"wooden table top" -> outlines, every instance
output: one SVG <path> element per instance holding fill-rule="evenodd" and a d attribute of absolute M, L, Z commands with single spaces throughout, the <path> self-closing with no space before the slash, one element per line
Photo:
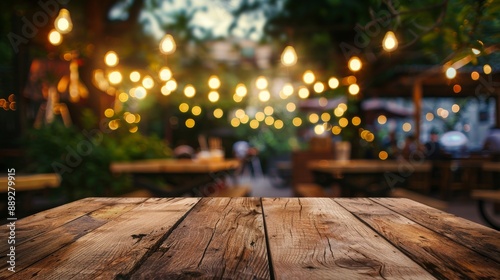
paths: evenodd
<path fill-rule="evenodd" d="M 206 279 L 364 279 L 369 278 L 422 279 L 497 278 L 500 274 L 500 232 L 407 199 L 396 198 L 189 198 L 89 198 L 77 201 L 16 221 L 15 273 L 8 270 L 7 254 L 10 250 L 6 241 L 0 243 L 0 279 L 27 279 L 36 276 L 41 279 L 173 279 L 199 278 Z M 10 230 L 4 226 L 3 231 Z"/>
<path fill-rule="evenodd" d="M 482 169 L 486 171 L 499 172 L 500 172 L 500 162 L 484 162 L 482 165 Z"/>
<path fill-rule="evenodd" d="M 309 162 L 308 166 L 311 170 L 330 173 L 331 172 L 356 173 L 369 173 L 392 172 L 406 172 L 410 171 L 415 172 L 425 172 L 430 171 L 433 163 L 425 161 L 413 163 L 409 161 L 387 160 L 370 160 L 360 159 L 358 160 L 314 160 Z"/>
<path fill-rule="evenodd" d="M 15 174 L 13 182 L 16 184 L 12 186 L 16 191 L 22 191 L 35 190 L 47 188 L 52 188 L 59 187 L 61 179 L 59 175 L 54 173 L 48 173 L 44 174 Z M 7 192 L 8 188 L 6 187 L 8 183 L 8 177 L 3 175 L 0 179 L 0 192 Z"/>
<path fill-rule="evenodd" d="M 172 159 L 152 159 L 150 160 L 143 160 L 128 162 L 113 162 L 110 167 L 111 171 L 115 173 L 208 173 L 224 171 L 235 169 L 240 165 L 239 161 L 235 159 L 211 160 Z"/>

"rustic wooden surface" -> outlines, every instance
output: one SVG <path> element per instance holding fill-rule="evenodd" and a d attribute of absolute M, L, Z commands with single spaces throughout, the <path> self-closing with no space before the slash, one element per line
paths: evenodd
<path fill-rule="evenodd" d="M 24 218 L 16 222 L 16 273 L 7 270 L 8 242 L 0 242 L 0 279 L 192 279 L 363 279 L 367 278 L 418 279 L 496 279 L 500 273 L 500 232 L 407 199 L 393 198 L 192 198 L 87 198 Z M 5 239 L 9 233 L 5 225 L 0 232 Z"/>
<path fill-rule="evenodd" d="M 426 161 L 413 163 L 407 161 L 387 160 L 348 160 L 344 161 L 338 160 L 314 160 L 316 161 L 309 161 L 308 168 L 315 171 L 330 173 L 369 173 L 392 172 L 406 173 L 409 172 L 427 172 L 431 170 L 432 164 Z"/>

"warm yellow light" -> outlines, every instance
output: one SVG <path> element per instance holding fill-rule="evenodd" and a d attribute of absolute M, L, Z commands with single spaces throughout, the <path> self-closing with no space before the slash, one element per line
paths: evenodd
<path fill-rule="evenodd" d="M 471 51 L 472 51 L 474 55 L 478 55 L 482 52 L 481 51 L 475 48 L 472 48 Z"/>
<path fill-rule="evenodd" d="M 402 125 L 402 128 L 404 132 L 408 132 L 410 131 L 412 127 L 410 123 L 406 122 Z"/>
<path fill-rule="evenodd" d="M 172 71 L 167 67 L 162 67 L 159 72 L 159 76 L 160 80 L 165 81 L 167 81 L 171 79 L 172 77 Z"/>
<path fill-rule="evenodd" d="M 342 130 L 341 127 L 337 126 L 333 126 L 331 130 L 334 135 L 336 135 L 340 134 Z"/>
<path fill-rule="evenodd" d="M 56 30 L 51 30 L 49 33 L 48 38 L 49 42 L 53 45 L 56 46 L 60 45 L 62 42 L 62 35 Z"/>
<path fill-rule="evenodd" d="M 322 93 L 324 91 L 325 87 L 323 83 L 318 81 L 314 84 L 313 88 L 316 93 Z"/>
<path fill-rule="evenodd" d="M 287 46 L 284 50 L 281 55 L 281 61 L 284 66 L 292 66 L 296 64 L 297 60 L 297 55 L 294 48 L 291 46 Z"/>
<path fill-rule="evenodd" d="M 434 119 L 434 115 L 432 113 L 428 112 L 426 115 L 426 120 L 428 121 L 432 121 Z"/>
<path fill-rule="evenodd" d="M 219 78 L 217 76 L 213 75 L 209 78 L 208 83 L 209 87 L 214 90 L 219 88 L 221 86 L 221 82 Z"/>
<path fill-rule="evenodd" d="M 309 97 L 310 92 L 309 91 L 306 87 L 302 86 L 298 89 L 298 95 L 301 99 L 305 99 Z"/>
<path fill-rule="evenodd" d="M 436 111 L 438 116 L 442 116 L 441 115 L 444 109 L 440 107 L 440 109 L 439 107 Z"/>
<path fill-rule="evenodd" d="M 238 103 L 242 101 L 243 99 L 244 98 L 236 94 L 233 95 L 233 100 Z"/>
<path fill-rule="evenodd" d="M 239 118 L 239 119 L 243 118 L 246 114 L 244 110 L 242 109 L 237 109 L 235 112 L 235 117 Z"/>
<path fill-rule="evenodd" d="M 265 118 L 266 117 L 264 113 L 259 111 L 259 113 L 258 111 L 255 115 L 255 119 L 260 122 L 264 120 Z"/>
<path fill-rule="evenodd" d="M 66 34 L 70 32 L 71 31 L 73 26 L 69 11 L 66 9 L 61 9 L 56 19 L 55 18 L 54 26 L 57 31 L 62 34 Z"/>
<path fill-rule="evenodd" d="M 119 128 L 119 122 L 117 120 L 113 120 L 108 123 L 108 127 L 112 130 L 115 130 Z"/>
<path fill-rule="evenodd" d="M 343 111 L 347 111 L 347 107 L 348 108 L 346 104 L 344 103 L 340 103 L 337 107 L 342 109 Z"/>
<path fill-rule="evenodd" d="M 386 160 L 388 157 L 388 153 L 385 151 L 380 151 L 378 155 L 379 157 L 379 159 L 384 160 Z"/>
<path fill-rule="evenodd" d="M 398 45 L 398 41 L 395 35 L 392 31 L 388 31 L 385 35 L 383 41 L 383 47 L 385 51 L 390 52 L 391 52 L 397 49 Z"/>
<path fill-rule="evenodd" d="M 260 101 L 263 102 L 269 101 L 270 97 L 270 95 L 269 91 L 265 90 L 261 90 L 263 91 L 260 91 L 258 96 Z"/>
<path fill-rule="evenodd" d="M 138 82 L 140 80 L 141 76 L 141 75 L 138 71 L 134 71 L 130 73 L 129 77 L 132 82 Z"/>
<path fill-rule="evenodd" d="M 446 118 L 449 116 L 449 112 L 450 111 L 446 110 L 443 109 L 440 115 L 442 118 Z"/>
<path fill-rule="evenodd" d="M 186 97 L 191 98 L 195 96 L 196 92 L 196 91 L 193 85 L 189 84 L 187 84 L 184 88 L 183 92 Z"/>
<path fill-rule="evenodd" d="M 138 130 L 138 126 L 134 125 L 136 126 L 131 127 L 129 130 L 130 133 L 136 133 Z"/>
<path fill-rule="evenodd" d="M 347 126 L 349 122 L 347 118 L 343 117 L 339 119 L 339 124 L 341 127 L 345 127 Z"/>
<path fill-rule="evenodd" d="M 121 92 L 118 97 L 121 102 L 125 102 L 128 101 L 128 97 L 129 98 L 127 93 L 123 92 Z"/>
<path fill-rule="evenodd" d="M 195 120 L 191 118 L 188 118 L 185 122 L 185 126 L 188 128 L 193 128 L 195 125 Z"/>
<path fill-rule="evenodd" d="M 287 97 L 292 95 L 294 91 L 293 85 L 289 83 L 286 83 L 283 87 L 282 91 L 285 96 L 287 96 Z"/>
<path fill-rule="evenodd" d="M 152 77 L 148 75 L 143 78 L 142 83 L 143 87 L 147 89 L 150 89 L 154 87 L 154 81 Z"/>
<path fill-rule="evenodd" d="M 343 79 L 343 83 L 349 85 L 353 84 L 357 82 L 357 78 L 353 75 L 351 75 Z"/>
<path fill-rule="evenodd" d="M 457 72 L 455 68 L 451 67 L 448 67 L 446 71 L 446 76 L 448 79 L 452 79 L 456 77 Z"/>
<path fill-rule="evenodd" d="M 135 94 L 136 88 L 131 88 L 129 91 L 129 96 L 134 97 L 135 99 Z"/>
<path fill-rule="evenodd" d="M 295 103 L 291 102 L 290 102 L 286 104 L 286 108 L 288 112 L 294 112 L 296 110 L 296 106 Z"/>
<path fill-rule="evenodd" d="M 160 51 L 164 54 L 170 54 L 174 53 L 176 49 L 176 45 L 174 40 L 172 36 L 170 34 L 166 34 L 162 39 L 160 42 L 160 47 L 159 45 Z"/>
<path fill-rule="evenodd" d="M 331 117 L 331 115 L 329 113 L 325 112 L 321 114 L 321 120 L 324 122 L 326 122 L 330 121 Z"/>
<path fill-rule="evenodd" d="M 223 110 L 219 108 L 216 108 L 213 112 L 214 117 L 220 119 L 218 118 L 222 118 L 224 114 Z"/>
<path fill-rule="evenodd" d="M 294 119 L 293 117 L 292 124 L 297 127 L 301 125 L 302 125 L 302 119 L 299 117 L 295 117 Z"/>
<path fill-rule="evenodd" d="M 337 117 L 341 117 L 344 113 L 345 111 L 340 107 L 338 107 L 334 109 L 334 115 Z"/>
<path fill-rule="evenodd" d="M 452 112 L 456 113 L 460 111 L 460 106 L 457 104 L 453 104 L 452 107 Z"/>
<path fill-rule="evenodd" d="M 119 84 L 122 80 L 122 74 L 118 71 L 112 71 L 108 76 L 108 80 L 109 80 L 111 84 Z"/>
<path fill-rule="evenodd" d="M 379 115 L 377 119 L 378 123 L 382 125 L 386 123 L 387 121 L 387 117 L 384 115 Z"/>
<path fill-rule="evenodd" d="M 358 85 L 356 84 L 351 84 L 348 88 L 349 93 L 352 95 L 357 95 L 359 93 L 360 89 Z"/>
<path fill-rule="evenodd" d="M 165 85 L 161 87 L 161 91 L 162 95 L 167 96 L 171 94 L 171 92 L 166 85 Z"/>
<path fill-rule="evenodd" d="M 315 77 L 314 73 L 311 70 L 307 70 L 303 75 L 303 81 L 307 84 L 311 84 L 315 81 Z"/>
<path fill-rule="evenodd" d="M 265 124 L 269 126 L 273 125 L 275 120 L 274 119 L 272 116 L 267 116 L 264 120 Z"/>
<path fill-rule="evenodd" d="M 167 81 L 165 85 L 166 89 L 171 92 L 176 90 L 177 88 L 177 83 L 174 79 L 170 79 L 172 80 Z"/>
<path fill-rule="evenodd" d="M 477 71 L 473 71 L 471 74 L 472 81 L 473 80 L 478 80 L 480 76 L 478 72 Z"/>
<path fill-rule="evenodd" d="M 248 115 L 243 116 L 240 120 L 240 122 L 244 124 L 248 123 L 250 119 Z"/>
<path fill-rule="evenodd" d="M 179 111 L 183 113 L 186 113 L 189 109 L 189 105 L 186 103 L 181 103 L 179 106 Z"/>
<path fill-rule="evenodd" d="M 114 116 L 114 110 L 110 108 L 109 108 L 104 111 L 104 115 L 108 118 L 110 118 Z"/>
<path fill-rule="evenodd" d="M 125 116 L 125 121 L 130 124 L 134 123 L 136 119 L 135 115 L 130 113 Z"/>
<path fill-rule="evenodd" d="M 486 64 L 483 66 L 483 72 L 488 75 L 489 74 L 492 72 L 492 69 L 490 65 Z"/>
<path fill-rule="evenodd" d="M 274 123 L 274 127 L 277 129 L 282 129 L 284 125 L 283 121 L 281 120 L 276 120 Z"/>
<path fill-rule="evenodd" d="M 214 103 L 218 101 L 220 97 L 219 93 L 216 91 L 210 91 L 208 95 L 208 100 L 213 103 Z"/>
<path fill-rule="evenodd" d="M 352 56 L 354 57 L 351 57 L 348 63 L 348 67 L 351 71 L 355 72 L 360 70 L 362 67 L 362 63 L 360 59 L 356 56 Z"/>
<path fill-rule="evenodd" d="M 264 109 L 264 113 L 267 115 L 271 115 L 275 112 L 274 111 L 273 107 L 269 106 L 266 106 Z"/>
<path fill-rule="evenodd" d="M 193 106 L 191 110 L 191 112 L 194 116 L 198 116 L 200 115 L 202 111 L 201 107 L 196 105 L 197 106 Z"/>
<path fill-rule="evenodd" d="M 135 114 L 135 119 L 136 117 L 135 123 L 139 123 L 141 119 L 141 116 L 139 114 Z"/>
<path fill-rule="evenodd" d="M 314 113 L 311 113 L 308 118 L 310 120 L 308 121 L 312 123 L 316 123 L 319 121 L 319 117 L 318 114 Z"/>
<path fill-rule="evenodd" d="M 256 81 L 256 86 L 259 90 L 263 90 L 267 88 L 268 84 L 268 83 L 267 79 L 263 76 L 259 76 Z"/>
<path fill-rule="evenodd" d="M 375 137 L 373 133 L 369 132 L 368 132 L 365 137 L 365 139 L 367 142 L 371 142 L 374 141 Z"/>
<path fill-rule="evenodd" d="M 328 82 L 329 87 L 332 89 L 334 89 L 338 88 L 339 84 L 339 80 L 337 78 L 333 77 L 331 77 Z"/>
<path fill-rule="evenodd" d="M 255 120 L 251 120 L 249 125 L 252 129 L 256 129 L 258 128 L 260 124 L 259 121 Z"/>
<path fill-rule="evenodd" d="M 353 117 L 351 121 L 354 126 L 356 126 L 360 125 L 361 122 L 361 118 L 357 116 L 356 116 L 354 117 Z"/>
<path fill-rule="evenodd" d="M 236 87 L 236 88 L 235 92 L 237 96 L 242 97 L 246 96 L 247 92 L 247 89 L 245 85 L 241 83 L 239 83 Z"/>
<path fill-rule="evenodd" d="M 106 65 L 110 67 L 114 67 L 115 66 L 119 63 L 119 59 L 117 53 L 113 51 L 108 51 L 105 55 L 104 60 Z"/>
<path fill-rule="evenodd" d="M 234 119 L 231 119 L 231 126 L 236 127 L 238 127 L 240 124 L 240 120 L 236 118 L 232 118 Z"/>
<path fill-rule="evenodd" d="M 462 88 L 459 84 L 455 84 L 453 87 L 453 89 L 454 93 L 458 93 L 461 92 Z"/>
<path fill-rule="evenodd" d="M 136 88 L 134 92 L 134 96 L 139 99 L 144 99 L 146 97 L 147 93 L 146 89 L 144 87 L 140 86 Z"/>
<path fill-rule="evenodd" d="M 325 127 L 321 124 L 319 124 L 314 127 L 314 131 L 316 135 L 320 135 L 324 133 L 325 131 Z"/>

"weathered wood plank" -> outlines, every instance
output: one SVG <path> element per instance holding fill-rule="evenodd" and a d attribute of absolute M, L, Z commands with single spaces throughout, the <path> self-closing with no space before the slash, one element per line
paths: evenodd
<path fill-rule="evenodd" d="M 76 201 L 51 209 L 37 213 L 22 219 L 16 222 L 16 243 L 17 245 L 21 244 L 30 238 L 32 238 L 51 230 L 95 210 L 108 205 L 112 205 L 115 203 L 115 199 L 111 198 L 87 198 Z M 2 234 L 8 229 L 2 228 Z M 2 253 L 5 249 L 1 249 Z M 5 244 L 0 244 L 1 247 Z"/>
<path fill-rule="evenodd" d="M 439 210 L 429 207 L 408 199 L 403 199 L 397 200 L 385 198 L 373 198 L 374 201 L 422 225 L 463 245 L 500 263 L 500 233 L 495 230 L 473 222 Z"/>
<path fill-rule="evenodd" d="M 361 222 L 330 198 L 287 198 L 277 199 L 263 198 L 263 206 L 268 239 L 275 279 L 350 279 L 373 278 L 416 279 L 434 279 L 430 274 Z"/>
<path fill-rule="evenodd" d="M 184 279 L 188 278 L 211 279 L 270 279 L 262 214 L 259 198 L 203 198 L 200 202 L 173 232 L 161 246 L 158 251 L 150 256 L 139 269 L 132 275 L 131 279 Z"/>
<path fill-rule="evenodd" d="M 69 245 L 88 233 L 120 215 L 132 209 L 145 199 L 136 200 L 136 201 L 128 199 L 125 200 L 117 199 L 116 204 L 103 207 L 99 209 L 89 213 L 49 231 L 29 239 L 29 242 L 25 242 L 21 244 L 16 244 L 17 249 L 16 258 L 16 271 L 18 272 L 64 247 Z M 6 253 L 2 252 L 0 256 L 0 280 L 12 275 L 12 272 L 7 270 L 8 265 L 6 261 Z"/>
<path fill-rule="evenodd" d="M 395 212 L 389 210 L 385 207 L 369 199 L 347 199 L 337 198 L 336 201 L 384 237 L 400 250 L 404 252 L 413 260 L 419 264 L 438 278 L 443 279 L 493 279 L 498 277 L 500 270 L 500 264 L 493 260 L 477 253 L 454 240 L 440 234 L 421 225 L 414 221 Z M 421 211 L 423 208 L 411 208 L 416 212 L 412 217 L 419 216 L 428 216 L 427 211 Z M 404 199 L 394 199 L 395 203 Z M 440 226 L 439 221 L 436 221 L 436 226 Z"/>
<path fill-rule="evenodd" d="M 164 199 L 150 198 L 133 209 L 114 218 L 109 222 L 76 240 L 72 243 L 16 274 L 16 279 L 29 279 L 35 277 L 42 279 L 69 279 L 74 277 L 82 279 L 113 279 L 119 274 L 128 274 L 140 263 L 151 248 L 158 246 L 164 237 L 170 232 L 172 227 L 198 202 L 199 198 L 184 198 Z"/>

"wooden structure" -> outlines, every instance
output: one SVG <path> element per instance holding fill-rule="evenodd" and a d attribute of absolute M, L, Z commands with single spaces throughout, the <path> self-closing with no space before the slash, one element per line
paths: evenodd
<path fill-rule="evenodd" d="M 440 278 L 445 279 L 472 278 L 492 279 L 498 277 L 500 270 L 500 232 L 407 199 L 383 198 L 338 199 L 322 198 L 111 198 L 87 198 L 16 221 L 15 273 L 8 270 L 7 254 L 12 250 L 5 241 L 1 245 L 0 279 L 26 279 L 36 277 L 42 279 L 169 279 L 358 279 L 363 278 L 428 279 Z"/>
<path fill-rule="evenodd" d="M 61 179 L 59 175 L 54 173 L 44 173 L 46 174 L 41 174 L 21 175 L 21 174 L 14 176 L 15 180 L 12 181 L 16 184 L 12 186 L 16 191 L 24 191 L 39 190 L 47 188 L 54 188 L 59 187 Z M 0 186 L 7 186 L 8 182 L 8 177 L 0 177 Z M 7 192 L 7 187 L 0 188 L 0 192 Z"/>

